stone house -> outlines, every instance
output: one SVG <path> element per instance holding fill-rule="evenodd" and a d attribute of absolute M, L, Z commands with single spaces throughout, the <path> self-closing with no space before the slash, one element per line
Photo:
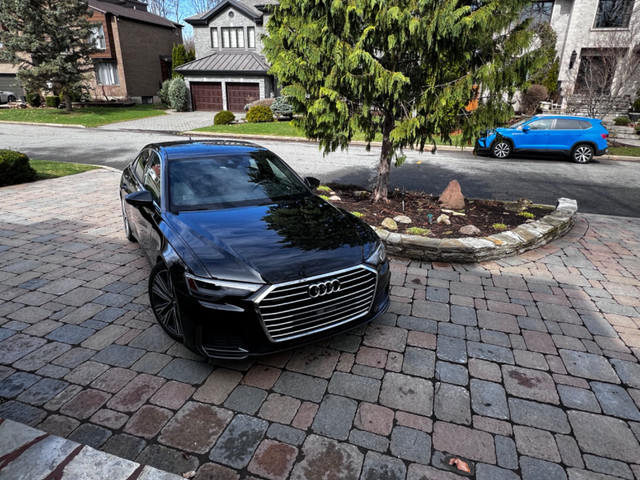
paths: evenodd
<path fill-rule="evenodd" d="M 152 103 L 163 81 L 171 77 L 171 59 L 173 44 L 182 44 L 182 26 L 176 23 L 147 11 L 147 4 L 136 0 L 87 0 L 92 11 L 91 22 L 95 23 L 93 39 L 99 52 L 92 56 L 94 63 L 93 71 L 89 76 L 89 85 L 91 96 L 97 100 L 130 100 L 139 103 Z M 6 63 L 0 63 L 0 89 L 13 90 L 21 95 L 25 94 L 14 76 L 18 68 Z"/>
<path fill-rule="evenodd" d="M 276 95 L 277 87 L 275 79 L 267 73 L 269 66 L 262 52 L 263 48 L 261 37 L 266 34 L 266 26 L 269 16 L 269 6 L 276 2 L 272 0 L 223 0 L 207 12 L 186 19 L 185 21 L 193 26 L 196 60 L 180 66 L 177 70 L 183 75 L 191 93 L 191 106 L 193 110 L 207 110 L 211 111 L 226 110 L 241 112 L 246 104 L 258 99 L 268 98 Z"/>

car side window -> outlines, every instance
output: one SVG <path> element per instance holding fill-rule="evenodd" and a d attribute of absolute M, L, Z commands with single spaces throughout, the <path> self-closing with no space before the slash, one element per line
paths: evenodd
<path fill-rule="evenodd" d="M 553 119 L 540 119 L 527 124 L 530 128 L 532 130 L 548 130 L 552 127 Z"/>
<path fill-rule="evenodd" d="M 580 121 L 571 119 L 557 119 L 553 130 L 577 130 L 583 128 Z"/>
<path fill-rule="evenodd" d="M 136 177 L 142 182 L 144 178 L 144 170 L 146 162 L 148 158 L 148 151 L 142 151 L 139 155 L 134 162 L 133 171 Z"/>
<path fill-rule="evenodd" d="M 588 129 L 592 127 L 592 124 L 588 121 L 584 120 L 580 120 L 579 122 L 581 126 L 582 129 Z"/>
<path fill-rule="evenodd" d="M 144 178 L 144 187 L 149 190 L 157 203 L 160 204 L 161 194 L 161 162 L 159 157 L 156 152 L 151 152 L 146 166 Z"/>

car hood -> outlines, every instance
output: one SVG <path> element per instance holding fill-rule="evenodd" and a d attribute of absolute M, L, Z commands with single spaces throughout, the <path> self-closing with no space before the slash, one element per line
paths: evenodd
<path fill-rule="evenodd" d="M 200 262 L 212 278 L 217 278 L 248 282 L 280 283 L 321 274 L 362 263 L 366 252 L 371 250 L 371 243 L 375 242 L 375 233 L 355 217 L 336 208 L 318 197 L 310 196 L 303 199 L 268 205 L 215 210 L 184 212 L 168 215 L 167 221 Z"/>

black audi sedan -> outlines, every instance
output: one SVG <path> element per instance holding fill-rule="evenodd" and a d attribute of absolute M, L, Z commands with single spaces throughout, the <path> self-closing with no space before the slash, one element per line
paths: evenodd
<path fill-rule="evenodd" d="M 129 240 L 137 241 L 152 266 L 149 282 L 149 295 L 151 307 L 159 323 L 169 335 L 204 356 L 216 358 L 241 358 L 284 350 L 343 332 L 376 318 L 387 309 L 389 301 L 389 266 L 384 247 L 373 230 L 357 218 L 314 195 L 311 188 L 318 186 L 318 179 L 302 179 L 271 151 L 251 143 L 219 141 L 183 141 L 147 145 L 122 173 L 120 191 L 125 233 Z"/>

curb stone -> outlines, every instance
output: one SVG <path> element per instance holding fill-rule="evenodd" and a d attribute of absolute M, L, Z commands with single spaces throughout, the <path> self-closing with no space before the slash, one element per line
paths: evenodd
<path fill-rule="evenodd" d="M 566 234 L 575 225 L 577 210 L 577 204 L 576 200 L 565 198 L 559 198 L 555 210 L 551 213 L 540 219 L 530 223 L 523 224 L 512 230 L 485 237 L 470 237 L 451 239 L 438 239 L 406 234 L 394 233 L 378 227 L 373 227 L 386 246 L 388 252 L 392 254 L 419 260 L 470 263 L 481 262 L 498 259 L 522 253 L 544 245 Z"/>

